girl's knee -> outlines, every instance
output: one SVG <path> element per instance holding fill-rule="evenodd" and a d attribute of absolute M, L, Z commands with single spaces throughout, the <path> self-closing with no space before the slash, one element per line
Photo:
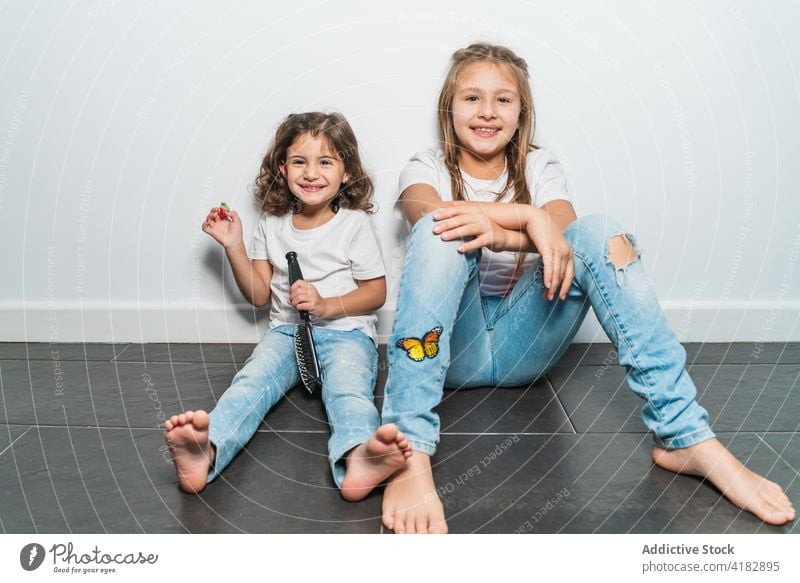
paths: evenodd
<path fill-rule="evenodd" d="M 409 241 L 409 252 L 418 253 L 423 254 L 426 258 L 434 258 L 439 265 L 443 262 L 451 261 L 456 262 L 463 261 L 464 255 L 458 252 L 458 248 L 462 242 L 460 239 L 444 241 L 439 234 L 434 233 L 434 229 L 436 222 L 433 218 L 434 213 L 432 212 L 425 215 L 415 223 L 411 231 L 411 235 Z"/>
<path fill-rule="evenodd" d="M 599 214 L 592 214 L 579 217 L 567 226 L 564 232 L 566 237 L 566 233 L 581 233 L 601 237 L 610 232 L 620 232 L 622 229 L 618 222 L 613 218 L 607 215 Z"/>
<path fill-rule="evenodd" d="M 378 361 L 376 348 L 366 349 L 354 343 L 342 343 L 335 349 L 321 356 L 321 363 L 323 374 L 323 395 L 329 392 L 335 394 L 345 393 L 360 394 L 373 392 L 378 370 Z"/>
<path fill-rule="evenodd" d="M 323 382 L 322 398 L 324 402 L 328 402 L 344 398 L 347 399 L 363 400 L 373 405 L 376 376 L 370 373 L 373 371 L 363 371 L 367 374 L 359 375 L 350 374 L 344 375 L 326 375 Z"/>
<path fill-rule="evenodd" d="M 630 233 L 626 233 L 613 236 L 609 239 L 607 256 L 608 262 L 612 262 L 617 267 L 622 268 L 628 266 L 639 257 L 640 253 L 635 247 L 635 238 Z"/>
<path fill-rule="evenodd" d="M 564 231 L 564 235 L 570 243 L 574 250 L 587 253 L 594 253 L 601 252 L 607 256 L 609 249 L 609 242 L 615 237 L 621 237 L 621 243 L 629 242 L 631 246 L 635 246 L 635 237 L 624 229 L 614 218 L 600 214 L 594 214 L 580 217 L 571 223 Z"/>

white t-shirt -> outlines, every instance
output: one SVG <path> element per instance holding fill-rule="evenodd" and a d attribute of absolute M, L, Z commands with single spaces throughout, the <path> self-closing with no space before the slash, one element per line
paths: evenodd
<path fill-rule="evenodd" d="M 289 303 L 290 287 L 286 253 L 296 251 L 304 279 L 316 287 L 322 297 L 338 297 L 357 289 L 356 280 L 366 280 L 386 276 L 379 239 L 369 215 L 363 211 L 340 209 L 332 219 L 320 227 L 304 230 L 294 228 L 291 214 L 277 216 L 262 214 L 254 234 L 250 258 L 254 260 L 267 260 L 272 264 L 270 328 L 300 322 L 299 311 Z M 313 321 L 314 326 L 347 331 L 356 329 L 362 331 L 375 341 L 377 315 L 369 314 Z"/>
<path fill-rule="evenodd" d="M 563 199 L 571 202 L 562 166 L 551 152 L 540 148 L 528 153 L 526 176 L 533 206 L 540 207 L 553 200 Z M 444 162 L 444 151 L 434 148 L 414 154 L 401 173 L 399 183 L 399 194 L 413 184 L 427 184 L 434 187 L 443 201 L 452 201 L 450 176 Z M 515 274 L 517 254 L 511 251 L 495 252 L 483 247 L 479 271 L 481 294 L 485 296 L 505 295 L 511 289 L 518 278 Z M 493 202 L 506 185 L 507 171 L 494 180 L 481 180 L 473 177 L 462 171 L 467 201 Z M 523 265 L 525 271 L 535 266 L 541 258 L 539 254 L 527 253 Z M 499 202 L 509 202 L 513 196 L 512 187 Z M 397 215 L 400 209 L 396 203 L 395 208 Z"/>

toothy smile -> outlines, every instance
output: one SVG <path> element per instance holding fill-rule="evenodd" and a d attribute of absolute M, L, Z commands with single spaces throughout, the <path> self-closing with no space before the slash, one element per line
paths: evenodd
<path fill-rule="evenodd" d="M 492 137 L 496 135 L 500 131 L 499 128 L 486 126 L 478 126 L 474 127 L 471 127 L 471 130 L 478 135 L 484 137 Z"/>
<path fill-rule="evenodd" d="M 318 192 L 324 188 L 324 186 L 322 185 L 316 185 L 305 184 L 301 185 L 301 187 L 305 192 L 314 193 Z"/>

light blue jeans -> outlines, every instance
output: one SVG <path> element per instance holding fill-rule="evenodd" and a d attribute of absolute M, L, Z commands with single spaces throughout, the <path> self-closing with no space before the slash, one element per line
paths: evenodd
<path fill-rule="evenodd" d="M 331 433 L 328 445 L 328 457 L 335 482 L 340 488 L 345 474 L 344 455 L 352 448 L 370 438 L 379 427 L 379 416 L 373 399 L 377 370 L 377 350 L 372 340 L 360 330 L 343 331 L 314 328 L 315 344 L 323 373 L 322 399 L 327 415 Z M 215 464 L 206 481 L 211 481 L 225 468 L 256 432 L 265 415 L 288 390 L 301 383 L 294 352 L 294 326 L 280 326 L 265 333 L 256 347 L 210 414 L 209 439 L 216 449 Z"/>
<path fill-rule="evenodd" d="M 432 232 L 435 225 L 431 213 L 414 224 L 408 245 L 405 268 L 400 283 L 395 322 L 388 352 L 389 371 L 382 414 L 384 423 L 396 423 L 416 450 L 433 455 L 439 440 L 440 421 L 434 410 L 442 399 L 443 387 L 515 386 L 532 383 L 556 364 L 568 347 L 591 305 L 606 334 L 616 347 L 620 364 L 625 367 L 629 387 L 644 400 L 642 416 L 657 445 L 666 448 L 684 448 L 714 437 L 709 425 L 707 412 L 696 401 L 696 388 L 685 369 L 686 353 L 668 325 L 641 262 L 634 236 L 624 231 L 613 219 L 599 214 L 576 219 L 563 232 L 574 254 L 575 277 L 565 300 L 544 300 L 543 264 L 527 271 L 506 297 L 481 297 L 478 278 L 479 252 L 458 253 L 459 240 L 445 242 Z M 438 355 L 412 359 L 407 349 L 396 344 L 402 338 L 419 338 L 438 327 L 442 328 Z M 619 268 L 608 257 L 608 240 L 621 234 L 633 244 L 638 258 Z"/>

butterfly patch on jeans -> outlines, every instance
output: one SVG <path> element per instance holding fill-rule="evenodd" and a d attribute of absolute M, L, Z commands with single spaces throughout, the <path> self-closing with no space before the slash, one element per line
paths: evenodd
<path fill-rule="evenodd" d="M 396 343 L 396 346 L 405 350 L 408 357 L 415 362 L 420 362 L 427 358 L 434 358 L 438 355 L 439 349 L 438 341 L 443 330 L 442 326 L 437 326 L 425 334 L 422 339 L 412 337 L 399 339 Z"/>

